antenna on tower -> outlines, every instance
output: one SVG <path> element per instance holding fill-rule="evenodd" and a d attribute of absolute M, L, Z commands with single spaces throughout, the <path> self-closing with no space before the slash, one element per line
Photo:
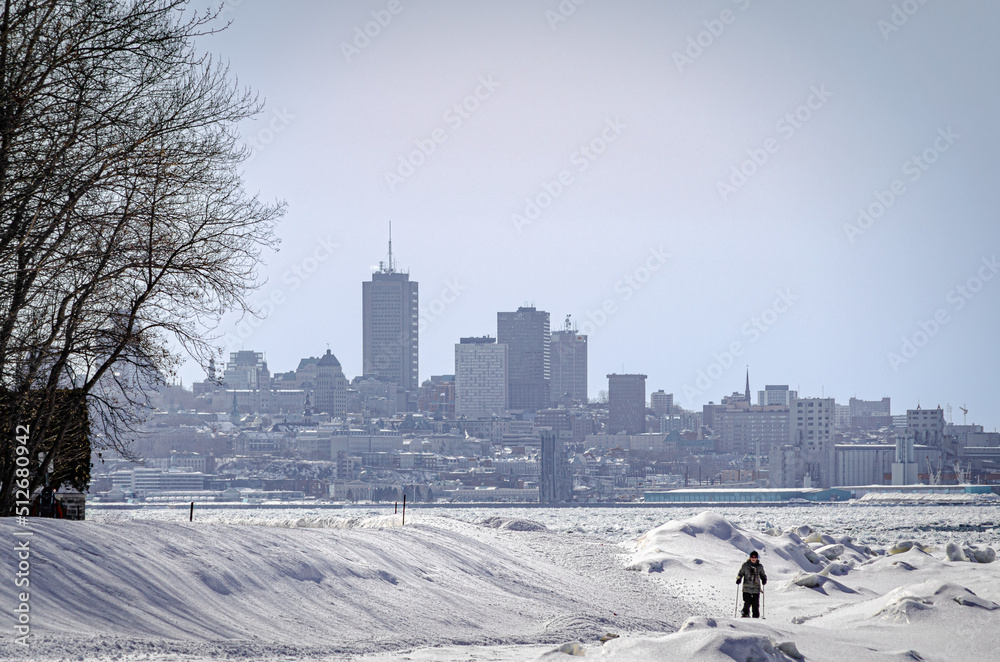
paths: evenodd
<path fill-rule="evenodd" d="M 388 248 L 388 273 L 394 273 L 394 267 L 392 255 L 391 227 L 391 220 L 389 220 Z"/>

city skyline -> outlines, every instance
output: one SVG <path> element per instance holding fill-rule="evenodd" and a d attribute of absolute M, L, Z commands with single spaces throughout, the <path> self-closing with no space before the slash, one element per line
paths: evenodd
<path fill-rule="evenodd" d="M 499 332 L 502 319 L 509 326 L 518 315 L 533 315 L 537 313 L 540 319 L 544 315 L 544 328 L 549 329 L 548 336 L 550 341 L 558 334 L 563 334 L 572 328 L 574 336 L 578 334 L 586 338 L 586 334 L 582 334 L 575 322 L 568 316 L 563 328 L 552 330 L 549 323 L 550 312 L 536 308 L 533 304 L 519 307 L 516 313 L 507 313 L 500 311 L 496 312 L 497 327 L 495 331 Z M 492 339 L 487 332 L 481 336 L 466 336 L 459 338 L 459 342 L 453 343 L 454 351 L 451 372 L 438 370 L 428 372 L 427 376 L 420 376 L 412 388 L 414 394 L 411 400 L 416 403 L 416 388 L 424 384 L 434 374 L 440 375 L 445 374 L 458 375 L 457 363 L 459 352 L 459 347 L 467 343 L 476 344 L 488 340 L 496 345 L 509 345 L 509 343 L 500 343 L 498 333 Z M 392 255 L 391 239 L 390 238 L 388 260 L 380 262 L 377 268 L 373 268 L 373 281 L 362 281 L 363 285 L 367 287 L 372 285 L 375 276 L 382 275 L 403 276 L 405 281 L 414 288 L 412 292 L 416 292 L 417 281 L 409 281 L 409 271 L 403 272 L 397 272 Z M 667 393 L 672 397 L 674 402 L 688 410 L 700 412 L 703 406 L 711 404 L 720 405 L 724 399 L 741 392 L 735 388 L 731 391 L 727 391 L 724 387 L 718 399 L 705 399 L 688 406 L 685 402 L 683 396 L 679 398 L 678 394 L 671 392 Z M 939 402 L 933 405 L 920 402 L 914 403 L 901 403 L 903 413 L 909 409 L 922 408 L 932 409 L 940 407 L 947 415 L 951 415 L 950 406 L 961 410 L 965 405 L 952 405 L 952 403 L 943 404 Z M 768 384 L 765 389 L 757 391 L 758 405 L 762 396 L 771 397 L 776 392 L 771 389 L 783 390 L 787 393 L 784 397 L 784 405 L 788 404 L 788 393 L 793 399 L 797 394 L 797 389 L 789 389 L 787 384 L 774 386 Z M 847 407 L 849 402 L 853 405 L 853 400 L 861 400 L 865 401 L 874 400 L 875 396 L 858 398 L 853 394 L 849 396 L 836 394 L 828 397 L 835 401 L 842 400 L 837 404 Z M 600 393 L 610 394 L 610 386 L 607 379 L 613 375 L 607 374 L 602 382 L 603 387 L 595 390 L 587 389 L 588 400 L 595 400 Z M 504 380 L 506 384 L 504 397 L 508 402 L 508 409 L 514 410 L 522 408 L 510 405 L 509 400 L 510 381 L 509 377 Z M 232 350 L 244 352 L 253 351 L 261 354 L 266 362 L 267 351 L 260 348 L 250 348 L 246 350 Z M 750 365 L 745 365 L 746 373 L 744 377 L 746 381 L 745 388 L 750 389 Z M 805 394 L 801 397 L 806 399 L 827 397 L 825 392 L 818 394 Z M 508 366 L 504 369 L 509 372 L 510 352 L 504 351 L 505 356 L 504 363 Z M 345 375 L 353 375 L 358 378 L 370 375 L 360 372 L 356 374 L 345 371 Z M 583 350 L 585 373 L 587 361 L 586 357 L 587 345 L 585 341 Z M 883 401 L 888 397 L 881 393 L 878 398 Z M 982 425 L 987 431 L 992 429 L 981 422 L 976 423 Z M 748 397 L 751 391 L 745 390 L 743 397 Z M 550 352 L 546 345 L 544 355 L 548 356 Z M 646 400 L 647 407 L 652 407 L 651 400 Z M 651 384 L 651 388 L 657 388 L 658 384 Z M 731 372 L 731 366 L 726 366 L 727 371 Z M 387 377 L 378 373 L 373 376 Z M 554 400 L 550 406 L 557 406 Z M 419 349 L 419 344 L 415 343 L 415 348 Z M 332 351 L 327 347 L 327 355 Z M 658 390 L 663 391 L 663 387 L 659 386 Z M 695 389 L 699 385 L 696 380 Z M 549 401 L 548 394 L 545 401 Z M 371 296 L 365 293 L 365 297 Z M 349 352 L 341 352 L 345 355 Z"/>
<path fill-rule="evenodd" d="M 876 399 L 885 395 L 909 406 L 964 406 L 987 430 L 1000 426 L 992 335 L 1000 308 L 995 158 L 1000 142 L 992 119 L 1000 91 L 980 83 L 992 79 L 995 47 L 988 28 L 1000 19 L 1000 6 L 924 3 L 900 25 L 892 23 L 893 3 L 852 1 L 834 5 L 780 6 L 744 1 L 707 5 L 639 2 L 623 7 L 589 2 L 553 23 L 557 5 L 515 2 L 489 8 L 439 2 L 403 3 L 385 26 L 372 22 L 386 4 L 228 3 L 221 18 L 232 26 L 200 42 L 263 94 L 264 112 L 242 128 L 252 155 L 245 168 L 248 189 L 288 201 L 288 215 L 278 228 L 282 251 L 267 256 L 260 274 L 268 280 L 256 298 L 266 318 L 241 334 L 238 320 L 228 318 L 218 332 L 233 338 L 225 350 L 264 347 L 272 361 L 292 362 L 285 345 L 335 349 L 348 375 L 362 373 L 356 285 L 378 261 L 391 219 L 396 260 L 420 281 L 420 378 L 450 372 L 456 338 L 494 333 L 495 313 L 532 302 L 560 321 L 569 313 L 589 338 L 590 394 L 601 390 L 604 373 L 640 371 L 688 408 L 735 391 L 749 363 L 756 383 L 786 383 L 803 394 Z M 203 378 L 201 367 L 182 367 L 185 384 Z"/>

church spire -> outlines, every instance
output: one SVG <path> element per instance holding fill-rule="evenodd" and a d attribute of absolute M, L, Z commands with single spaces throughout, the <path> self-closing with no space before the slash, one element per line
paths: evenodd
<path fill-rule="evenodd" d="M 749 376 L 749 370 L 747 365 L 746 379 L 745 396 L 745 400 L 748 404 L 751 403 L 750 387 Z"/>

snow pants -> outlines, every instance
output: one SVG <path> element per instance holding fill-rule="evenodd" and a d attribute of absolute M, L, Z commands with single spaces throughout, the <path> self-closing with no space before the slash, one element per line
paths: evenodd
<path fill-rule="evenodd" d="M 745 591 L 743 593 L 743 598 L 744 604 L 742 610 L 742 616 L 747 617 L 751 615 L 751 608 L 752 610 L 752 618 L 759 618 L 759 603 L 760 593 L 749 593 Z"/>

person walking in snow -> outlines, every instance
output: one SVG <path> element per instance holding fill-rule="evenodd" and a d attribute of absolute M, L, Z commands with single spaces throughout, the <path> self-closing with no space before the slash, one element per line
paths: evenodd
<path fill-rule="evenodd" d="M 752 618 L 759 618 L 759 599 L 762 588 L 767 582 L 765 570 L 759 561 L 757 551 L 751 551 L 748 560 L 744 562 L 740 569 L 736 581 L 737 585 L 743 583 L 743 606 L 741 615 L 745 618 L 750 616 L 752 608 Z"/>
<path fill-rule="evenodd" d="M 64 518 L 64 513 L 52 487 L 46 485 L 36 497 L 31 505 L 29 516 L 55 518 Z"/>

